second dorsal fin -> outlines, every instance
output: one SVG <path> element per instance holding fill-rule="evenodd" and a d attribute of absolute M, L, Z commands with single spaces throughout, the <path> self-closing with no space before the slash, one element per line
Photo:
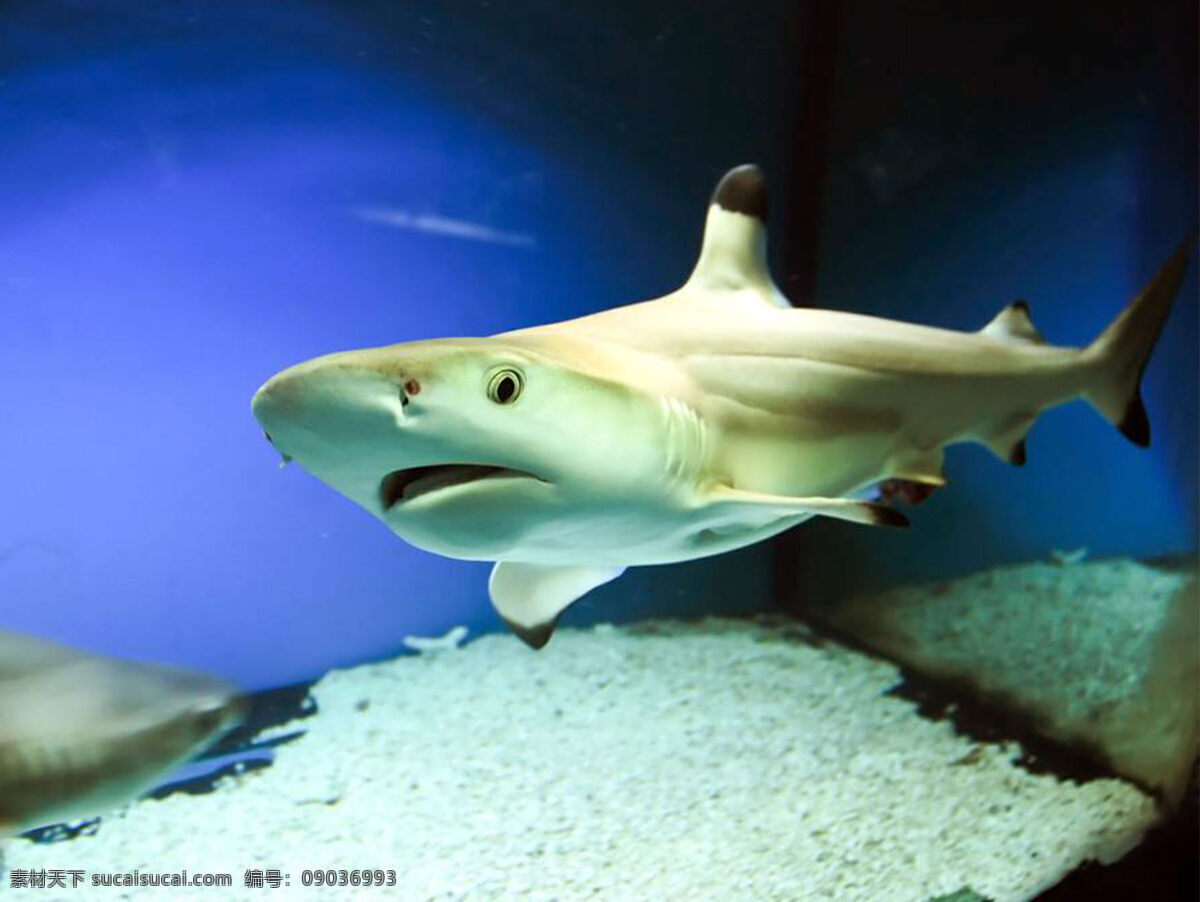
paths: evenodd
<path fill-rule="evenodd" d="M 980 332 L 995 338 L 1044 344 L 1045 339 L 1032 323 L 1028 302 L 1018 299 L 1004 308 Z"/>
<path fill-rule="evenodd" d="M 748 164 L 730 170 L 721 180 L 714 191 L 707 215 L 701 254 L 686 286 L 710 290 L 727 290 L 756 289 L 766 304 L 784 307 L 791 306 L 779 291 L 770 277 L 766 256 L 767 186 L 762 170 L 756 165 Z"/>

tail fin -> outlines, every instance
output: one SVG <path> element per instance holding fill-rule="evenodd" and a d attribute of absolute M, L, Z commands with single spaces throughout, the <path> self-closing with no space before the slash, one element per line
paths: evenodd
<path fill-rule="evenodd" d="M 1101 372 L 1096 382 L 1085 394 L 1085 398 L 1111 423 L 1134 444 L 1145 447 L 1150 445 L 1150 425 L 1140 393 L 1140 384 L 1144 371 L 1185 274 L 1194 236 L 1190 236 L 1177 249 L 1148 284 L 1087 349 L 1084 354 L 1099 361 Z"/>

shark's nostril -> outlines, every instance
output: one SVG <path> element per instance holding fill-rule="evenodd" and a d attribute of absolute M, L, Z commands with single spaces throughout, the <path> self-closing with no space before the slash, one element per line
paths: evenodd
<path fill-rule="evenodd" d="M 263 434 L 269 444 L 279 452 L 281 456 L 281 461 L 280 466 L 282 467 L 291 462 L 292 458 L 290 455 L 280 449 L 276 444 L 269 433 L 264 428 Z"/>

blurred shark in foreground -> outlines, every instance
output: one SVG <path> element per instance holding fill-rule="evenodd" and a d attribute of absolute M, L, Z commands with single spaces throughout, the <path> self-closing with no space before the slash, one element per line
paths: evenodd
<path fill-rule="evenodd" d="M 244 703 L 230 684 L 199 673 L 162 666 L 115 660 L 0 629 L 0 839 L 59 820 L 93 815 L 128 802 L 157 785 L 169 772 L 242 720 Z"/>
<path fill-rule="evenodd" d="M 979 441 L 1012 465 L 1025 462 L 1025 435 L 1043 410 L 1082 397 L 1135 444 L 1147 446 L 1151 434 L 1139 391 L 1141 376 L 1185 272 L 1190 242 L 1185 242 L 1127 308 L 1087 348 L 1051 347 L 1034 328 L 1025 302 L 1013 302 L 977 333 L 952 331 L 840 312 L 792 308 L 770 277 L 766 261 L 766 186 L 760 169 L 743 165 L 724 176 L 711 199 L 699 261 L 685 286 L 667 296 L 563 322 L 481 338 L 437 339 L 331 354 L 286 369 L 260 387 L 252 411 L 278 451 L 371 512 L 412 545 L 453 558 L 495 561 L 488 589 L 500 616 L 532 647 L 545 645 L 563 608 L 632 565 L 662 564 L 717 554 L 765 539 L 818 514 L 875 525 L 906 526 L 906 517 L 888 505 L 861 499 L 863 489 L 899 480 L 925 493 L 942 484 L 943 446 L 964 441 Z"/>

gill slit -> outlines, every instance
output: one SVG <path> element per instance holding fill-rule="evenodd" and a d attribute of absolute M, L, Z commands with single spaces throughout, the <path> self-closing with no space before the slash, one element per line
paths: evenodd
<path fill-rule="evenodd" d="M 687 485 L 695 485 L 703 468 L 708 452 L 708 440 L 705 425 L 696 410 L 684 402 L 674 397 L 663 397 L 661 401 L 661 413 L 664 422 L 666 439 L 664 451 L 665 472 L 670 481 Z"/>

